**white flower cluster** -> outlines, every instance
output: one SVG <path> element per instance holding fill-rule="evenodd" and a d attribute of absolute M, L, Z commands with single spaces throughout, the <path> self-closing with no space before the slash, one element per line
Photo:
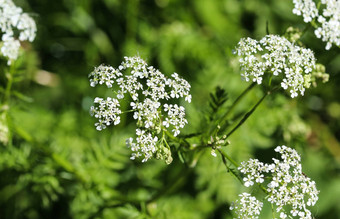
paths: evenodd
<path fill-rule="evenodd" d="M 267 35 L 259 41 L 249 38 L 242 38 L 236 48 L 235 52 L 240 58 L 239 60 L 241 68 L 243 72 L 241 75 L 246 81 L 252 80 L 258 84 L 262 83 L 264 76 L 277 77 L 281 77 L 281 87 L 289 90 L 292 98 L 297 97 L 299 93 L 304 96 L 305 87 L 309 87 L 311 78 L 309 74 L 312 72 L 315 67 L 315 62 L 316 60 L 313 53 L 310 49 L 303 48 L 293 44 L 283 37 L 275 35 Z"/>
<path fill-rule="evenodd" d="M 314 1 L 312 0 L 293 0 L 294 6 L 293 13 L 300 16 L 302 15 L 305 23 L 310 23 L 314 18 L 317 23 L 317 27 L 314 33 L 317 37 L 322 39 L 322 41 L 327 42 L 326 49 L 327 51 L 331 48 L 333 44 L 340 46 L 340 0 L 321 0 L 321 5 L 322 11 L 319 15 L 319 11 Z"/>
<path fill-rule="evenodd" d="M 19 52 L 20 45 L 20 41 L 25 41 L 27 40 L 31 42 L 33 41 L 36 35 L 36 25 L 34 20 L 27 14 L 22 12 L 21 8 L 16 6 L 11 0 L 0 0 L 0 29 L 2 33 L 2 38 L 3 43 L 1 47 L 1 52 L 4 56 L 8 58 L 8 65 L 12 64 L 12 61 L 17 59 Z M 18 31 L 18 35 L 16 34 Z"/>
<path fill-rule="evenodd" d="M 99 65 L 90 75 L 90 85 L 93 87 L 99 84 L 105 84 L 108 88 L 112 88 L 115 83 L 119 89 L 115 91 L 116 98 L 109 97 L 106 100 L 101 98 L 95 98 L 95 106 L 91 106 L 91 114 L 98 118 L 98 123 L 95 124 L 97 130 L 101 130 L 112 124 L 116 125 L 120 123 L 120 114 L 124 113 L 120 110 L 120 100 L 130 98 L 130 104 L 134 119 L 137 120 L 136 138 L 136 142 L 133 142 L 133 137 L 126 140 L 127 145 L 133 152 L 131 159 L 143 157 L 143 163 L 154 155 L 162 159 L 161 153 L 169 153 L 169 150 L 164 147 L 162 143 L 162 139 L 158 140 L 157 134 L 171 126 L 174 137 L 180 133 L 180 129 L 184 127 L 187 122 L 185 118 L 185 108 L 176 104 L 162 103 L 172 99 L 185 98 L 186 102 L 191 102 L 190 85 L 187 81 L 179 77 L 177 73 L 171 74 L 172 78 L 168 78 L 152 66 L 148 66 L 146 62 L 139 57 L 125 57 L 125 59 L 117 69 L 110 66 Z M 125 70 L 126 74 L 121 73 Z"/>
<path fill-rule="evenodd" d="M 311 219 L 312 217 L 311 212 L 306 208 L 309 206 L 313 206 L 317 201 L 319 192 L 316 187 L 315 183 L 302 172 L 302 168 L 300 162 L 301 159 L 298 153 L 294 149 L 284 146 L 278 146 L 274 150 L 281 154 L 282 161 L 273 158 L 273 163 L 269 164 L 265 164 L 255 159 L 251 159 L 246 162 L 242 162 L 239 169 L 245 176 L 243 180 L 246 187 L 252 186 L 255 182 L 259 184 L 263 184 L 268 181 L 266 191 L 268 195 L 266 198 L 269 202 L 276 205 L 276 211 L 280 214 L 280 218 L 286 218 L 288 213 L 285 211 L 284 206 L 290 206 L 290 216 L 298 216 L 305 219 Z"/>
<path fill-rule="evenodd" d="M 318 16 L 318 10 L 314 1 L 312 0 L 293 0 L 294 7 L 293 12 L 295 14 L 299 16 L 303 15 L 304 22 L 307 22 L 305 23 L 311 22 L 314 18 Z"/>
<path fill-rule="evenodd" d="M 241 199 L 234 201 L 230 207 L 230 210 L 234 210 L 236 214 L 238 219 L 246 219 L 244 218 L 251 219 L 258 219 L 262 208 L 263 207 L 263 203 L 259 201 L 253 196 L 252 196 L 248 193 L 243 193 L 239 195 Z"/>
<path fill-rule="evenodd" d="M 117 99 L 116 99 L 109 97 L 105 100 L 102 98 L 97 97 L 94 99 L 94 103 L 97 104 L 97 107 L 92 106 L 90 112 L 92 116 L 94 115 L 95 117 L 99 119 L 99 123 L 95 123 L 97 130 L 101 130 L 112 123 L 116 125 L 120 123 L 120 116 L 118 116 L 122 113 L 119 107 L 120 105 Z"/>

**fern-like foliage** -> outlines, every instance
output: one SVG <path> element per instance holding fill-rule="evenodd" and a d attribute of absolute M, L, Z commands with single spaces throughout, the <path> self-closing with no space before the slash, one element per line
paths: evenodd
<path fill-rule="evenodd" d="M 218 86 L 217 86 L 214 93 L 210 93 L 210 98 L 209 105 L 211 110 L 209 113 L 209 121 L 213 121 L 217 116 L 219 112 L 219 111 L 229 98 L 228 99 L 228 95 L 224 89 Z"/>

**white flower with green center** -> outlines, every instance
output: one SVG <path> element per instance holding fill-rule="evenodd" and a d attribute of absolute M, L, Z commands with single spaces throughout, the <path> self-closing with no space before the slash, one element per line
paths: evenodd
<path fill-rule="evenodd" d="M 282 88 L 289 91 L 292 98 L 297 97 L 299 94 L 304 96 L 305 88 L 309 86 L 311 79 L 309 75 L 315 68 L 316 64 L 314 54 L 311 50 L 296 45 L 292 43 L 285 38 L 277 35 L 267 35 L 259 41 L 249 38 L 245 38 L 241 39 L 236 48 L 235 53 L 240 57 L 239 60 L 242 72 L 241 75 L 244 80 L 256 82 L 258 84 L 262 84 L 265 77 L 269 77 L 269 81 L 278 79 Z"/>
<path fill-rule="evenodd" d="M 32 42 L 35 38 L 36 34 L 36 25 L 34 20 L 27 14 L 22 12 L 21 8 L 16 6 L 11 0 L 0 0 L 0 34 L 2 33 L 1 41 L 4 43 L 0 44 L 0 50 L 3 56 L 8 57 L 8 65 L 18 58 L 20 45 L 20 41 L 28 41 Z"/>
<path fill-rule="evenodd" d="M 117 69 L 110 66 L 106 66 L 102 65 L 96 68 L 89 76 L 91 86 L 102 85 L 106 85 L 109 89 L 114 89 L 115 97 L 109 97 L 105 99 L 97 97 L 94 102 L 95 105 L 91 107 L 90 114 L 99 120 L 95 125 L 97 130 L 101 130 L 112 124 L 117 126 L 120 122 L 120 115 L 124 112 L 120 109 L 122 100 L 126 101 L 130 101 L 130 112 L 133 112 L 133 119 L 137 120 L 136 143 L 133 138 L 127 139 L 126 144 L 133 152 L 131 159 L 141 157 L 143 162 L 154 156 L 161 159 L 171 162 L 171 154 L 167 144 L 163 137 L 168 128 L 171 128 L 174 136 L 178 135 L 187 122 L 185 118 L 185 108 L 176 104 L 169 104 L 168 101 L 175 99 L 184 98 L 189 104 L 191 100 L 190 89 L 190 84 L 185 80 L 179 77 L 177 73 L 173 73 L 169 79 L 158 70 L 151 66 L 148 66 L 146 62 L 139 57 L 125 57 L 125 59 Z"/>
<path fill-rule="evenodd" d="M 311 219 L 312 217 L 311 211 L 306 208 L 309 206 L 314 206 L 318 199 L 319 192 L 316 187 L 315 183 L 302 172 L 301 159 L 296 150 L 285 146 L 279 146 L 274 149 L 275 151 L 281 154 L 281 161 L 277 159 L 273 158 L 273 163 L 269 164 L 265 164 L 255 159 L 251 159 L 246 162 L 242 162 L 238 169 L 245 175 L 244 179 L 244 185 L 247 187 L 254 185 L 254 181 L 258 184 L 266 184 L 266 192 L 267 194 L 266 199 L 276 207 L 276 212 L 280 214 L 280 218 L 286 218 L 289 212 L 291 216 L 298 216 L 301 218 L 306 218 Z M 290 211 L 286 212 L 285 206 L 289 206 Z M 262 180 L 254 180 L 257 178 Z"/>

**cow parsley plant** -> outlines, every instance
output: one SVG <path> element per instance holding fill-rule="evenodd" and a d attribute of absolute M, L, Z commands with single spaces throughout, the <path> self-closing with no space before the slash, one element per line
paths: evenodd
<path fill-rule="evenodd" d="M 284 146 L 279 146 L 274 149 L 281 155 L 281 160 L 273 158 L 273 163 L 269 164 L 263 163 L 256 159 L 251 159 L 246 162 L 242 162 L 239 168 L 240 172 L 244 174 L 243 182 L 246 187 L 252 186 L 256 183 L 264 186 L 267 195 L 265 199 L 276 207 L 276 212 L 280 214 L 280 218 L 294 217 L 298 216 L 300 218 L 312 219 L 312 215 L 308 207 L 315 205 L 318 199 L 319 190 L 318 192 L 315 182 L 313 181 L 302 172 L 301 158 L 295 149 Z M 251 203 L 252 206 L 259 203 L 254 199 L 254 203 Z"/>
<path fill-rule="evenodd" d="M 304 96 L 305 88 L 310 87 L 311 77 L 310 73 L 315 69 L 316 61 L 314 54 L 311 50 L 296 45 L 292 43 L 285 38 L 277 35 L 267 35 L 259 41 L 249 38 L 242 38 L 236 48 L 235 53 L 240 57 L 239 60 L 241 68 L 243 73 L 240 75 L 247 81 L 252 81 L 261 84 L 265 76 L 276 78 L 279 78 L 282 89 L 289 90 L 291 98 L 297 97 L 299 94 Z"/>
<path fill-rule="evenodd" d="M 233 202 L 231 206 L 230 205 L 230 210 L 234 210 L 236 214 L 238 219 L 242 219 L 246 218 L 253 219 L 258 219 L 261 211 L 262 209 L 263 203 L 257 200 L 256 197 L 252 196 L 248 193 L 243 193 L 239 195 L 240 199 Z"/>
<path fill-rule="evenodd" d="M 323 39 L 322 41 L 326 42 L 326 50 L 329 50 L 334 43 L 336 46 L 340 46 L 340 0 L 321 0 L 320 5 L 320 11 L 313 0 L 293 0 L 294 6 L 293 13 L 300 16 L 303 16 L 304 22 L 308 23 L 314 21 L 313 26 L 317 27 L 314 32 L 317 38 Z"/>
<path fill-rule="evenodd" d="M 142 158 L 143 163 L 154 156 L 160 159 L 164 159 L 168 164 L 172 160 L 169 146 L 165 139 L 165 134 L 171 129 L 173 136 L 177 136 L 182 128 L 188 123 L 185 117 L 185 108 L 173 102 L 174 99 L 184 98 L 187 102 L 191 103 L 190 84 L 176 73 L 174 73 L 168 78 L 152 66 L 148 66 L 146 62 L 139 57 L 125 57 L 125 59 L 117 69 L 110 66 L 101 65 L 94 70 L 89 76 L 91 86 L 101 85 L 105 85 L 109 88 L 114 88 L 113 97 L 102 98 L 96 97 L 94 101 L 94 106 L 91 107 L 91 114 L 99 120 L 95 125 L 97 130 L 101 130 L 112 124 L 116 125 L 120 123 L 120 115 L 124 113 L 121 107 L 121 101 L 128 101 L 131 108 L 128 112 L 133 112 L 133 118 L 137 122 L 136 139 L 130 138 L 126 140 L 126 144 L 132 151 L 131 159 Z"/>
<path fill-rule="evenodd" d="M 37 30 L 35 22 L 27 13 L 23 13 L 21 8 L 16 6 L 11 0 L 0 0 L 0 29 L 2 34 L 0 46 L 2 55 L 8 58 L 8 65 L 12 64 L 12 61 L 17 59 L 19 54 L 20 42 L 23 41 L 28 41 L 32 42 L 35 38 L 36 34 L 36 30 Z"/>
<path fill-rule="evenodd" d="M 314 18 L 318 16 L 318 10 L 316 5 L 314 1 L 312 0 L 293 0 L 294 6 L 293 13 L 299 16 L 303 16 L 304 22 L 309 23 L 307 22 L 311 22 Z"/>

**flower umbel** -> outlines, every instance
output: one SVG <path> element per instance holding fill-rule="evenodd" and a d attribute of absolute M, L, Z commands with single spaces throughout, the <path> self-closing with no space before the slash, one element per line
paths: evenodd
<path fill-rule="evenodd" d="M 294 7 L 293 12 L 295 14 L 301 16 L 303 16 L 304 22 L 309 23 L 307 22 L 311 22 L 314 18 L 318 16 L 318 10 L 314 1 L 312 0 L 293 0 Z"/>
<path fill-rule="evenodd" d="M 27 40 L 31 42 L 33 41 L 36 35 L 36 25 L 34 20 L 27 14 L 22 12 L 21 8 L 16 6 L 11 0 L 0 0 L 0 29 L 2 33 L 2 39 L 3 43 L 0 47 L 1 47 L 1 52 L 4 56 L 8 58 L 8 65 L 12 64 L 12 61 L 17 59 L 18 55 L 19 55 L 20 41 L 25 41 Z M 18 34 L 15 33 L 18 32 Z"/>
<path fill-rule="evenodd" d="M 310 84 L 310 76 L 307 75 L 315 69 L 315 60 L 314 54 L 311 50 L 293 44 L 283 37 L 275 35 L 267 35 L 259 41 L 249 38 L 242 38 L 236 48 L 235 53 L 240 57 L 239 61 L 243 73 L 241 75 L 246 81 L 250 80 L 259 84 L 261 84 L 265 76 L 273 77 L 273 81 L 277 76 L 281 79 L 280 84 L 283 89 L 288 89 L 292 98 L 297 97 L 299 93 L 304 95 L 306 85 Z"/>
<path fill-rule="evenodd" d="M 313 181 L 302 172 L 302 168 L 300 163 L 301 159 L 296 150 L 285 146 L 279 146 L 274 149 L 275 151 L 281 154 L 281 161 L 277 159 L 273 158 L 273 163 L 269 164 L 265 164 L 255 159 L 251 159 L 246 162 L 242 162 L 239 168 L 240 172 L 244 174 L 244 185 L 247 187 L 254 185 L 254 183 L 262 184 L 266 183 L 266 191 L 267 195 L 266 198 L 270 203 L 275 204 L 277 213 L 280 213 L 280 218 L 286 218 L 288 214 L 294 217 L 298 216 L 301 218 L 306 218 L 311 219 L 312 217 L 311 211 L 306 208 L 309 206 L 313 206 L 317 201 L 319 192 L 316 187 L 315 182 Z M 289 214 L 287 211 L 287 205 L 289 207 Z"/>
<path fill-rule="evenodd" d="M 300 16 L 303 16 L 304 22 L 308 23 L 314 21 L 313 26 L 317 27 L 314 32 L 317 38 L 323 39 L 322 41 L 326 42 L 326 50 L 329 50 L 334 43 L 336 46 L 340 46 L 340 1 L 336 0 L 321 0 L 321 10 L 319 11 L 314 1 L 312 0 L 293 0 L 294 6 L 293 13 Z"/>
<path fill-rule="evenodd" d="M 236 214 L 238 219 L 242 219 L 246 218 L 253 219 L 258 219 L 261 211 L 262 209 L 263 203 L 259 201 L 253 196 L 252 196 L 248 193 L 243 193 L 239 195 L 240 199 L 233 202 L 230 208 L 230 210 L 234 210 Z"/>
<path fill-rule="evenodd" d="M 187 122 L 185 118 L 185 108 L 176 104 L 171 104 L 166 102 L 172 99 L 184 98 L 186 102 L 191 102 L 190 88 L 190 84 L 185 80 L 179 77 L 177 73 L 173 73 L 170 79 L 152 66 L 148 66 L 146 62 L 139 57 L 125 57 L 125 59 L 117 69 L 110 66 L 106 66 L 102 65 L 98 67 L 89 75 L 91 87 L 104 84 L 111 89 L 116 83 L 115 97 L 109 97 L 105 99 L 97 97 L 94 101 L 95 105 L 91 107 L 91 115 L 93 115 L 99 120 L 95 125 L 97 130 L 101 130 L 112 124 L 116 125 L 120 123 L 120 114 L 124 113 L 120 108 L 120 101 L 124 99 L 130 101 L 131 112 L 133 112 L 133 117 L 137 122 L 136 137 L 136 142 L 131 138 L 127 139 L 126 144 L 133 151 L 131 159 L 142 157 L 144 162 L 151 158 L 154 154 L 158 159 L 164 159 L 168 162 L 171 162 L 171 155 L 168 144 L 166 142 L 164 134 L 171 127 L 174 136 L 178 135 Z"/>

